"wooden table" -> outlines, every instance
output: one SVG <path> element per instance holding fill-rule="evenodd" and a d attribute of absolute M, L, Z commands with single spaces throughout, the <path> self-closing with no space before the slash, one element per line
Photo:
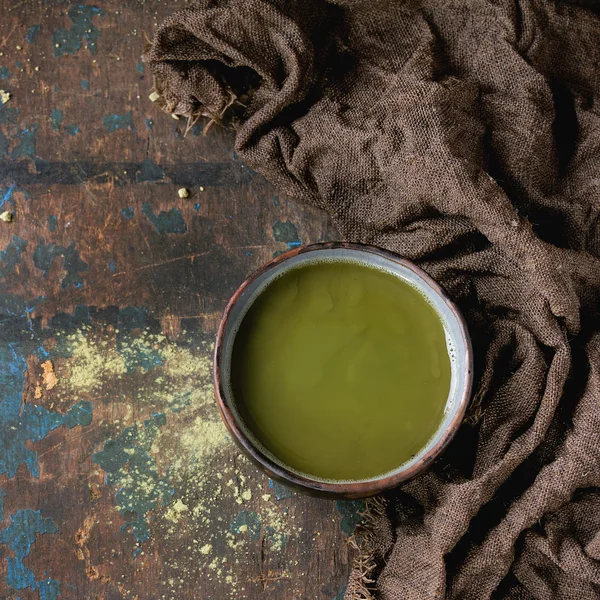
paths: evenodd
<path fill-rule="evenodd" d="M 338 503 L 297 495 L 272 482 L 237 453 L 218 418 L 211 386 L 211 350 L 220 314 L 231 293 L 251 270 L 293 245 L 337 238 L 326 216 L 292 202 L 236 159 L 232 134 L 216 127 L 204 138 L 199 125 L 184 139 L 185 123 L 162 114 L 148 99 L 151 82 L 138 56 L 160 20 L 185 2 L 100 2 L 96 5 L 72 5 L 60 2 L 6 0 L 0 4 L 0 85 L 11 97 L 0 109 L 0 202 L 15 218 L 0 224 L 0 598 L 83 599 L 341 599 L 348 570 L 346 542 L 358 519 L 361 502 Z M 181 186 L 190 189 L 190 198 L 178 198 Z"/>

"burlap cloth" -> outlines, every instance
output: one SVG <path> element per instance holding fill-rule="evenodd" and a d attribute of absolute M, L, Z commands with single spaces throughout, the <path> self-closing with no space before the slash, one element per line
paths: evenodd
<path fill-rule="evenodd" d="M 463 310 L 473 338 L 476 364 L 475 392 L 467 421 L 446 453 L 426 472 L 375 506 L 347 590 L 346 598 L 416 599 L 600 599 L 600 71 L 600 18 L 592 2 L 548 2 L 529 0 L 351 0 L 327 3 L 323 0 L 212 0 L 175 14 L 160 27 L 145 56 L 155 77 L 163 108 L 190 117 L 190 125 L 203 114 L 236 127 L 236 151 L 245 162 L 285 192 L 329 211 L 345 239 L 379 245 L 414 260 L 442 284 Z"/>

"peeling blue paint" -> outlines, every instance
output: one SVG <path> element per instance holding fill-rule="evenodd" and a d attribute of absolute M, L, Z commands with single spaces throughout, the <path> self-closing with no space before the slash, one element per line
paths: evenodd
<path fill-rule="evenodd" d="M 17 235 L 14 235 L 11 241 L 9 242 L 4 250 L 0 250 L 0 278 L 2 278 L 12 271 L 21 260 L 21 255 L 27 246 L 27 241 L 24 240 Z"/>
<path fill-rule="evenodd" d="M 37 585 L 39 593 L 40 600 L 57 600 L 60 595 L 60 582 L 52 579 L 47 579 L 38 583 Z"/>
<path fill-rule="evenodd" d="M 134 216 L 134 208 L 129 206 L 124 208 L 121 211 L 122 216 L 126 219 L 129 220 Z"/>
<path fill-rule="evenodd" d="M 145 121 L 146 128 L 149 130 L 154 126 L 154 122 L 153 119 L 149 118 L 146 118 Z"/>
<path fill-rule="evenodd" d="M 0 208 L 6 203 L 14 205 L 13 192 L 16 186 L 14 184 L 7 188 L 0 188 L 0 196 L 2 199 L 0 204 Z"/>
<path fill-rule="evenodd" d="M 152 161 L 150 158 L 148 158 L 142 162 L 136 176 L 137 182 L 153 182 L 160 181 L 164 180 L 165 174 L 162 168 L 154 163 Z"/>
<path fill-rule="evenodd" d="M 36 580 L 34 572 L 24 565 L 24 560 L 31 552 L 31 546 L 36 542 L 36 535 L 54 534 L 59 530 L 51 518 L 43 518 L 40 512 L 27 509 L 18 511 L 10 517 L 10 524 L 0 532 L 0 543 L 6 545 L 13 552 L 15 556 L 7 556 L 7 563 L 6 582 L 12 589 L 19 590 L 30 588 L 32 590 L 38 589 L 41 600 L 55 600 L 60 594 L 60 583 L 53 579 L 48 578 L 41 580 Z"/>
<path fill-rule="evenodd" d="M 155 459 L 148 453 L 160 427 L 165 426 L 166 420 L 165 414 L 157 414 L 145 421 L 142 430 L 136 425 L 124 429 L 118 437 L 106 441 L 101 451 L 93 455 L 92 459 L 107 473 L 106 484 L 117 486 L 116 501 L 122 515 L 128 520 L 120 530 L 124 533 L 130 530 L 137 542 L 143 542 L 149 539 L 150 533 L 147 514 L 161 504 L 166 505 L 171 501 L 174 491 L 168 482 L 167 477 L 161 478 L 158 473 Z M 136 515 L 135 519 L 130 518 L 131 512 Z"/>
<path fill-rule="evenodd" d="M 90 402 L 78 402 L 65 414 L 50 411 L 41 406 L 21 402 L 25 385 L 26 355 L 30 354 L 17 342 L 0 345 L 0 388 L 3 392 L 3 400 L 0 404 L 0 421 L 3 425 L 0 429 L 0 475 L 6 473 L 13 478 L 19 465 L 24 463 L 33 477 L 39 477 L 37 453 L 26 446 L 26 442 L 35 442 L 41 440 L 51 431 L 62 425 L 72 428 L 78 425 L 89 425 L 92 417 L 92 407 Z M 1 297 L 2 305 L 11 316 L 21 316 L 31 311 L 37 302 L 32 305 L 28 303 L 17 305 L 13 302 L 6 302 L 11 298 Z"/>
<path fill-rule="evenodd" d="M 139 73 L 144 73 L 145 69 L 145 67 L 143 63 L 142 62 L 138 62 L 136 66 L 136 71 L 141 72 Z"/>
<path fill-rule="evenodd" d="M 168 211 L 161 211 L 157 216 L 153 211 L 149 203 L 145 202 L 142 207 L 142 212 L 154 226 L 157 232 L 161 234 L 177 233 L 181 234 L 186 232 L 186 225 L 180 210 L 176 208 L 174 208 Z"/>
<path fill-rule="evenodd" d="M 15 199 L 14 197 L 16 193 L 22 193 L 24 200 L 29 200 L 31 197 L 28 191 L 21 187 L 15 184 L 8 187 L 0 186 L 0 208 L 6 203 L 12 206 L 16 205 L 15 204 Z"/>
<path fill-rule="evenodd" d="M 36 354 L 40 360 L 44 360 L 50 357 L 50 353 L 42 346 L 39 346 L 36 352 Z M 32 310 L 31 310 L 27 312 L 32 312 Z"/>
<path fill-rule="evenodd" d="M 85 90 L 89 90 L 90 89 L 90 85 L 89 81 L 82 79 L 80 83 L 81 87 Z"/>
<path fill-rule="evenodd" d="M 37 42 L 40 29 L 40 25 L 36 25 L 38 24 L 32 26 L 28 29 L 25 38 L 26 36 L 26 41 L 30 44 L 35 43 Z"/>
<path fill-rule="evenodd" d="M 5 472 L 11 478 L 20 468 L 19 477 L 26 475 L 22 463 L 32 476 L 39 477 L 38 456 L 31 449 L 52 430 L 60 426 L 70 427 L 89 425 L 92 419 L 92 407 L 90 402 L 77 402 L 66 414 L 54 413 L 41 406 L 30 405 L 22 402 L 26 379 L 27 357 L 33 354 L 42 359 L 50 358 L 49 352 L 41 345 L 41 324 L 39 319 L 31 319 L 30 314 L 43 299 L 25 300 L 17 296 L 0 292 L 0 317 L 4 343 L 0 345 L 0 439 L 0 481 Z M 25 564 L 37 534 L 56 532 L 51 521 L 29 510 L 14 513 L 6 523 L 0 525 L 0 544 L 7 544 L 9 548 L 0 545 L 0 560 L 7 558 L 5 573 L 0 588 L 31 589 L 43 600 L 58 600 L 62 586 L 69 584 L 51 578 L 53 573 L 33 573 Z M 93 318 L 109 318 L 121 330 L 158 324 L 143 307 L 130 307 L 121 310 L 92 312 L 86 306 L 78 306 L 72 314 L 61 313 L 50 320 L 50 328 L 66 331 L 76 329 Z M 158 428 L 166 424 L 165 416 L 156 414 L 137 430 L 136 447 L 121 475 L 139 473 L 141 478 L 131 485 L 145 488 L 148 472 L 157 469 L 153 461 L 148 467 L 143 460 L 156 436 Z M 139 490 L 121 484 L 117 499 L 126 519 L 130 519 L 127 489 L 132 491 L 132 502 L 141 509 L 151 495 L 139 498 Z M 158 479 L 157 489 L 164 490 L 164 505 L 171 501 L 174 490 L 167 484 L 168 476 Z M 68 349 L 57 344 L 50 352 L 54 358 Z M 0 521 L 3 520 L 4 493 L 0 488 Z M 133 528 L 140 520 L 139 515 L 130 526 L 138 534 L 143 533 L 143 526 Z M 32 335 L 22 336 L 24 328 L 30 328 Z M 146 523 L 146 515 L 141 520 Z"/>
<path fill-rule="evenodd" d="M 194 210 L 198 211 L 201 207 L 200 203 L 195 203 L 194 206 Z"/>
<path fill-rule="evenodd" d="M 103 119 L 103 123 L 106 130 L 110 133 L 120 130 L 127 129 L 134 130 L 132 110 L 122 115 L 117 114 L 111 115 L 106 115 Z"/>
<path fill-rule="evenodd" d="M 244 526 L 244 529 L 247 529 L 251 539 L 258 540 L 260 536 L 261 526 L 261 521 L 259 515 L 255 512 L 243 510 L 239 512 L 230 524 L 230 530 L 235 533 L 242 533 L 241 527 Z"/>
<path fill-rule="evenodd" d="M 109 268 L 114 274 L 115 270 L 115 262 L 111 260 L 109 263 Z"/>
<path fill-rule="evenodd" d="M 93 416 L 93 411 L 91 402 L 83 401 L 72 406 L 64 416 L 64 424 L 70 429 L 71 429 L 78 425 L 85 426 L 89 425 L 91 423 Z"/>
<path fill-rule="evenodd" d="M 22 402 L 26 381 L 27 355 L 36 354 L 41 358 L 48 358 L 48 352 L 33 338 L 22 341 L 6 341 L 0 345 L 0 388 L 2 395 L 0 412 L 0 476 L 5 474 L 10 478 L 15 476 L 20 465 L 24 463 L 32 477 L 39 477 L 38 454 L 32 448 L 51 431 L 61 426 L 72 428 L 78 425 L 88 426 L 92 419 L 92 406 L 90 402 L 78 402 L 65 414 L 50 411 L 44 407 Z M 24 563 L 38 535 L 57 533 L 57 528 L 51 519 L 43 518 L 40 512 L 27 509 L 18 511 L 10 516 L 10 521 L 0 533 L 0 544 L 8 545 L 8 550 L 1 553 L 6 556 L 6 584 L 15 590 L 29 589 L 38 591 L 41 600 L 56 600 L 60 594 L 60 582 L 43 574 L 39 579 Z M 11 294 L 0 294 L 0 308 L 4 318 L 11 317 L 11 324 L 21 321 L 20 330 L 26 321 L 34 334 L 33 322 L 27 317 L 44 298 L 38 298 L 28 301 Z M 4 520 L 4 492 L 0 489 L 0 520 Z"/>
<path fill-rule="evenodd" d="M 53 130 L 58 131 L 62 123 L 63 117 L 63 112 L 58 109 L 52 109 L 50 119 L 50 125 Z"/>
<path fill-rule="evenodd" d="M 346 593 L 347 587 L 348 586 L 344 586 L 336 596 L 334 599 L 335 600 L 344 600 L 344 597 Z"/>
<path fill-rule="evenodd" d="M 269 487 L 273 489 L 274 492 L 277 499 L 278 500 L 286 499 L 292 497 L 293 493 L 290 489 L 278 483 L 271 479 L 269 479 Z"/>
<path fill-rule="evenodd" d="M 38 125 L 34 124 L 33 126 L 27 127 L 23 130 L 19 132 L 17 138 L 20 142 L 11 154 L 12 158 L 17 158 L 24 156 L 34 159 L 36 155 L 36 136 Z"/>
<path fill-rule="evenodd" d="M 5 80 L 11 77 L 9 76 L 11 75 L 9 70 L 6 66 L 2 66 L 1 68 L 0 66 L 0 78 L 4 80 Z"/>
<path fill-rule="evenodd" d="M 79 4 L 71 7 L 68 11 L 68 15 L 71 21 L 71 29 L 65 29 L 60 28 L 53 32 L 52 38 L 54 55 L 59 58 L 65 54 L 76 54 L 81 48 L 84 38 L 86 41 L 88 50 L 92 54 L 97 54 L 97 44 L 100 34 L 93 22 L 94 17 L 104 17 L 104 10 L 98 7 Z"/>
<path fill-rule="evenodd" d="M 65 131 L 68 135 L 73 136 L 80 132 L 80 128 L 75 124 L 71 124 L 64 127 Z"/>
<path fill-rule="evenodd" d="M 52 215 L 47 218 L 47 226 L 50 232 L 54 232 L 56 230 L 57 224 L 57 217 L 56 215 Z"/>
<path fill-rule="evenodd" d="M 284 242 L 291 248 L 298 247 L 301 243 L 296 226 L 290 221 L 281 222 L 277 221 L 272 228 L 274 237 L 276 241 Z"/>
<path fill-rule="evenodd" d="M 28 314 L 34 311 L 35 307 L 42 303 L 47 298 L 40 296 L 31 300 L 25 300 L 18 295 L 6 293 L 0 293 L 0 316 L 6 316 L 15 317 L 23 319 L 27 317 Z"/>
<path fill-rule="evenodd" d="M 10 107 L 6 104 L 0 104 L 0 125 L 9 123 L 10 124 L 14 124 L 17 122 L 18 114 L 18 109 L 16 108 Z"/>
<path fill-rule="evenodd" d="M 336 508 L 341 516 L 340 529 L 348 535 L 352 535 L 356 527 L 362 520 L 361 514 L 366 510 L 366 502 L 363 500 L 345 500 L 343 501 L 336 501 Z"/>
<path fill-rule="evenodd" d="M 48 277 L 53 261 L 59 257 L 63 256 L 63 268 L 66 273 L 62 280 L 61 286 L 65 288 L 72 284 L 76 287 L 80 287 L 83 283 L 80 273 L 88 270 L 88 264 L 81 259 L 73 241 L 66 247 L 54 243 L 46 244 L 43 238 L 40 238 L 38 245 L 35 249 L 33 255 L 33 261 L 35 266 L 42 271 L 44 277 Z"/>
<path fill-rule="evenodd" d="M 49 411 L 45 407 L 21 402 L 25 381 L 26 360 L 18 344 L 10 343 L 0 349 L 0 387 L 4 392 L 3 401 L 0 405 L 0 421 L 2 425 L 0 432 L 0 475 L 7 472 L 9 478 L 13 478 L 19 465 L 24 463 L 32 476 L 39 477 L 38 460 L 37 452 L 27 447 L 26 442 L 35 442 L 41 440 L 51 431 L 63 425 L 72 428 L 78 425 L 89 425 L 92 417 L 92 407 L 90 402 L 78 402 L 65 414 Z"/>

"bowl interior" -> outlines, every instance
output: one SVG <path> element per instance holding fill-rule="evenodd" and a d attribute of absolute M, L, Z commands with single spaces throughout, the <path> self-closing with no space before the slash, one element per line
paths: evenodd
<path fill-rule="evenodd" d="M 312 251 L 309 246 L 308 251 L 298 253 L 273 265 L 247 281 L 236 301 L 230 309 L 222 336 L 221 363 L 220 367 L 222 399 L 232 414 L 238 427 L 266 462 L 277 465 L 287 472 L 293 473 L 304 480 L 336 485 L 377 481 L 413 470 L 418 463 L 437 454 L 448 439 L 448 433 L 463 417 L 470 389 L 471 354 L 468 335 L 463 321 L 453 304 L 446 298 L 440 287 L 415 265 L 387 253 L 353 247 L 316 248 Z M 451 364 L 451 383 L 443 419 L 434 435 L 424 447 L 412 458 L 391 471 L 370 479 L 352 480 L 324 480 L 307 473 L 296 471 L 265 448 L 244 423 L 237 409 L 231 383 L 232 355 L 236 334 L 245 315 L 255 300 L 274 279 L 293 269 L 310 264 L 341 261 L 355 263 L 379 269 L 399 278 L 419 291 L 434 308 L 441 320 L 445 333 L 447 348 Z"/>

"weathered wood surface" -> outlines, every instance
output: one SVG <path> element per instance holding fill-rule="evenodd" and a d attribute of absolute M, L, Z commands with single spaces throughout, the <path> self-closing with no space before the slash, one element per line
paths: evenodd
<path fill-rule="evenodd" d="M 184 2 L 104 2 L 86 6 L 57 2 L 8 0 L 0 4 L 0 87 L 12 95 L 0 108 L 0 203 L 15 216 L 13 222 L 0 224 L 0 598 L 85 599 L 341 599 L 347 571 L 346 539 L 357 519 L 360 503 L 336 503 L 297 495 L 275 485 L 241 458 L 224 432 L 214 406 L 209 369 L 212 341 L 220 314 L 230 294 L 252 269 L 292 245 L 337 237 L 325 216 L 288 201 L 235 157 L 232 134 L 215 128 L 204 138 L 199 127 L 184 139 L 185 123 L 163 115 L 148 100 L 150 85 L 138 55 L 159 21 Z M 186 186 L 191 197 L 179 199 L 177 189 Z"/>

